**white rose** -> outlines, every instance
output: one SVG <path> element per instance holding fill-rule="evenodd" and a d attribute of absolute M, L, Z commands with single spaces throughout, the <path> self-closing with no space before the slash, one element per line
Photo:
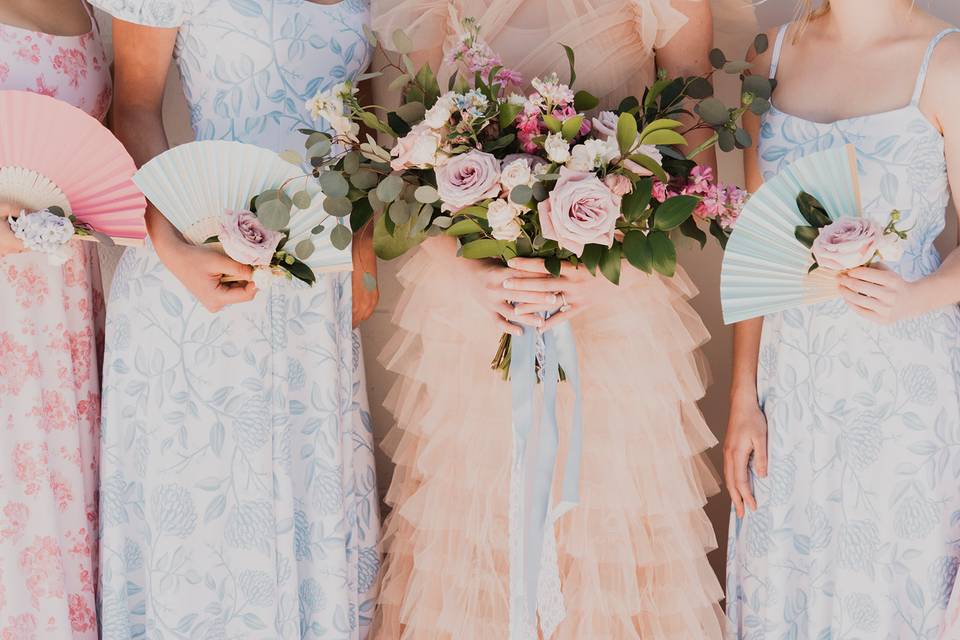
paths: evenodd
<path fill-rule="evenodd" d="M 523 213 L 523 208 L 505 200 L 499 199 L 491 202 L 488 207 L 487 218 L 492 230 L 492 234 L 495 239 L 503 241 L 514 241 L 523 233 L 518 217 Z"/>
<path fill-rule="evenodd" d="M 263 291 L 269 289 L 276 278 L 271 267 L 267 266 L 261 266 L 253 269 L 253 281 L 257 289 Z"/>
<path fill-rule="evenodd" d="M 440 129 L 448 124 L 452 115 L 457 109 L 454 99 L 455 93 L 449 92 L 440 97 L 437 101 L 425 114 L 424 121 L 431 129 Z"/>
<path fill-rule="evenodd" d="M 443 141 L 440 134 L 424 123 L 419 123 L 408 134 L 398 140 L 391 153 L 394 158 L 391 163 L 393 169 L 399 171 L 414 167 L 421 168 L 427 168 L 441 165 L 445 157 L 438 152 Z"/>
<path fill-rule="evenodd" d="M 550 161 L 559 164 L 565 163 L 570 157 L 569 146 L 560 133 L 552 133 L 546 137 L 544 144 L 544 148 Z"/>
<path fill-rule="evenodd" d="M 619 148 L 615 140 L 610 139 L 604 140 L 590 139 L 572 149 L 571 159 L 566 165 L 571 169 L 578 171 L 592 171 L 606 166 L 619 157 Z"/>
<path fill-rule="evenodd" d="M 896 233 L 891 233 L 884 235 L 879 252 L 883 261 L 890 262 L 897 262 L 902 259 L 904 252 L 904 243 Z"/>
<path fill-rule="evenodd" d="M 522 185 L 533 186 L 534 180 L 529 162 L 525 159 L 520 158 L 512 161 L 503 167 L 501 175 L 501 184 L 506 191 L 510 192 L 516 187 Z"/>
<path fill-rule="evenodd" d="M 331 127 L 338 137 L 347 139 L 352 142 L 359 142 L 358 136 L 360 131 L 359 125 L 355 122 L 343 115 L 335 115 L 331 114 L 325 118 L 329 123 Z"/>

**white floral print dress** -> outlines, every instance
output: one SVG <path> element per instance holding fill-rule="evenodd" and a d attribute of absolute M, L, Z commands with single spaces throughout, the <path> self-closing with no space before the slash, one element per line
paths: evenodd
<path fill-rule="evenodd" d="M 731 520 L 728 568 L 729 637 L 738 640 L 937 640 L 957 573 L 960 544 L 960 313 L 955 305 L 886 327 L 860 318 L 840 300 L 765 317 L 758 373 L 759 397 L 769 424 L 769 477 L 753 479 L 759 510 Z M 943 138 L 918 108 L 928 64 L 936 45 L 951 29 L 931 42 L 910 104 L 900 109 L 831 123 L 817 123 L 774 109 L 764 116 L 758 150 L 765 179 L 804 155 L 845 144 L 856 145 L 865 213 L 885 222 L 894 208 L 904 213 L 902 228 L 910 229 L 904 258 L 888 265 L 912 282 L 934 272 L 941 262 L 933 243 L 943 230 L 949 196 Z M 774 52 L 774 76 L 785 33 L 781 32 Z"/>
<path fill-rule="evenodd" d="M 345 274 L 322 277 L 313 288 L 296 289 L 284 284 L 259 293 L 254 301 L 211 314 L 204 310 L 148 249 L 127 252 L 119 265 L 110 298 L 105 361 L 101 502 L 102 514 L 101 572 L 103 637 L 107 640 L 202 638 L 356 640 L 366 638 L 377 582 L 379 524 L 371 426 L 367 406 L 359 339 L 351 329 L 351 279 Z M 349 0 L 328 6 L 297 0 L 97 0 L 97 4 L 121 20 L 178 29 L 176 56 L 198 139 L 232 139 L 279 150 L 303 147 L 298 128 L 314 126 L 303 105 L 314 92 L 361 73 L 370 56 L 363 30 L 369 11 L 364 0 Z"/>

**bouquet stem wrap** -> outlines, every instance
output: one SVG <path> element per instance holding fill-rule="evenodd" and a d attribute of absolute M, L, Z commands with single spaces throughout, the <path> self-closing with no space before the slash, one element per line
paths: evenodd
<path fill-rule="evenodd" d="M 578 504 L 582 442 L 582 401 L 575 339 L 569 323 L 563 323 L 541 336 L 533 329 L 525 326 L 523 335 L 513 338 L 510 370 L 513 423 L 513 462 L 511 467 L 509 537 L 510 579 L 510 640 L 537 640 L 538 615 L 544 638 L 549 638 L 566 615 L 561 591 L 554 525 L 555 521 Z M 557 411 L 559 372 L 562 368 L 574 394 L 574 408 L 567 456 L 559 499 L 554 506 L 551 496 L 559 445 L 559 429 Z M 543 401 L 539 424 L 536 418 L 537 359 L 542 346 Z"/>

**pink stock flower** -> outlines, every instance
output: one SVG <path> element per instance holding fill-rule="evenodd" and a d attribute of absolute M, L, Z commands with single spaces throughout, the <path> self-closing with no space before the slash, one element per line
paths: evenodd
<path fill-rule="evenodd" d="M 283 236 L 280 232 L 268 229 L 260 222 L 256 215 L 249 211 L 233 211 L 229 210 L 224 212 L 220 225 L 219 241 L 228 256 L 239 263 L 252 266 L 269 265 Z"/>
<path fill-rule="evenodd" d="M 493 155 L 477 150 L 472 150 L 464 154 L 454 156 L 444 165 L 436 169 L 437 188 L 445 210 L 455 212 L 489 198 L 496 198 L 500 192 L 500 161 Z"/>
<path fill-rule="evenodd" d="M 652 197 L 657 201 L 661 203 L 665 201 L 670 196 L 667 184 L 658 180 L 655 180 L 652 188 Z"/>
<path fill-rule="evenodd" d="M 557 241 L 561 248 L 568 250 L 579 256 L 583 251 L 586 244 L 602 244 L 609 247 L 613 244 L 616 222 L 620 216 L 621 198 L 604 185 L 593 172 L 579 172 L 561 166 L 557 183 L 547 199 L 539 204 L 538 209 L 543 237 Z"/>
<path fill-rule="evenodd" d="M 706 194 L 713 182 L 714 177 L 712 168 L 708 166 L 698 165 L 691 170 L 689 180 L 690 178 L 689 186 L 690 190 L 689 193 L 698 194 Z"/>
<path fill-rule="evenodd" d="M 820 229 L 819 235 L 814 241 L 812 248 L 813 255 L 821 267 L 838 271 L 848 270 L 865 265 L 873 258 L 877 251 L 883 244 L 883 230 L 878 223 L 868 218 L 859 217 L 855 218 L 844 217 Z"/>

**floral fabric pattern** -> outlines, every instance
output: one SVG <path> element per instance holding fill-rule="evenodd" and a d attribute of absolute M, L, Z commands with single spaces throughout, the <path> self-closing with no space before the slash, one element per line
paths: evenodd
<path fill-rule="evenodd" d="M 96 491 L 100 408 L 100 370 L 103 324 L 103 300 L 96 249 L 90 242 L 70 245 L 70 257 L 62 267 L 50 266 L 45 255 L 25 253 L 0 257 L 0 435 L 0 603 L 0 637 L 4 639 L 96 640 L 98 633 L 95 612 L 97 513 Z M 0 24 L 0 90 L 26 90 L 49 94 L 83 109 L 98 119 L 106 113 L 113 93 L 108 66 L 95 24 L 89 33 L 74 37 L 54 36 Z"/>
<path fill-rule="evenodd" d="M 733 515 L 728 556 L 728 609 L 730 637 L 744 640 L 787 638 L 908 640 L 937 638 L 960 562 L 960 491 L 960 312 L 954 305 L 890 326 L 880 326 L 858 317 L 841 300 L 765 317 L 758 373 L 758 394 L 769 425 L 769 476 L 753 479 L 759 509 L 739 520 Z M 923 72 L 913 104 L 901 109 L 822 125 L 774 109 L 764 117 L 758 150 L 765 179 L 806 154 L 848 143 L 856 146 L 865 214 L 885 221 L 892 209 L 900 209 L 910 237 L 903 260 L 888 265 L 910 282 L 936 271 L 941 260 L 933 244 L 944 228 L 948 191 L 943 138 L 917 107 Z"/>
<path fill-rule="evenodd" d="M 367 407 L 360 340 L 351 328 L 351 278 L 343 274 L 321 276 L 313 288 L 276 283 L 248 303 L 208 314 L 166 269 L 150 247 L 125 252 L 111 290 L 105 358 L 101 501 L 102 522 L 101 569 L 103 639 L 108 640 L 206 638 L 361 640 L 367 636 L 379 574 L 379 520 L 371 422 Z M 210 0 L 182 1 L 100 0 L 96 3 L 121 19 L 179 29 L 176 52 L 198 139 L 233 139 L 277 150 L 303 147 L 298 127 L 313 126 L 303 104 L 314 90 L 360 74 L 370 59 L 362 26 L 370 19 L 366 2 L 351 0 L 328 6 L 297 0 Z"/>

